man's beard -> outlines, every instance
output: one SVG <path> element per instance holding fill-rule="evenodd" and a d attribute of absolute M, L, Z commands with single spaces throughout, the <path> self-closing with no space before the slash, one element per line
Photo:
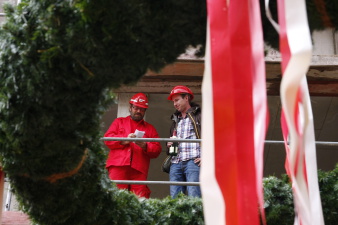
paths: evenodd
<path fill-rule="evenodd" d="M 142 114 L 134 114 L 130 116 L 132 117 L 131 118 L 135 121 L 141 121 L 143 118 Z"/>

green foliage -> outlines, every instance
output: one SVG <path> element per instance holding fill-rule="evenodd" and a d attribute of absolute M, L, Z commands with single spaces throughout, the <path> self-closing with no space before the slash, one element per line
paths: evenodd
<path fill-rule="evenodd" d="M 325 223 L 327 225 L 334 225 L 338 224 L 338 164 L 336 164 L 336 166 L 334 170 L 325 172 L 320 170 L 318 172 L 318 179 L 322 204 Z"/>
<path fill-rule="evenodd" d="M 157 199 L 152 199 L 143 202 L 144 207 L 147 214 L 148 215 L 153 218 L 153 222 L 150 224 L 156 224 L 167 225 L 174 224 L 191 225 L 204 224 L 202 202 L 202 198 L 196 198 L 188 197 L 182 194 L 177 197 L 178 198 L 173 199 L 170 197 L 161 200 Z"/>
<path fill-rule="evenodd" d="M 288 177 L 285 174 L 281 179 L 272 176 L 264 179 L 263 183 L 264 187 L 264 197 L 265 201 L 264 205 L 266 216 L 266 220 L 268 225 L 292 225 L 294 221 L 294 217 L 295 215 L 294 210 L 292 190 Z M 334 170 L 325 172 L 320 170 L 318 172 L 318 179 L 323 212 L 324 220 L 325 224 L 330 225 L 334 225 L 338 224 L 338 165 L 337 163 Z"/>
<path fill-rule="evenodd" d="M 260 5 L 264 40 L 267 45 L 275 49 L 279 50 L 279 36 L 277 32 L 268 19 L 265 12 L 265 0 L 260 0 Z M 324 18 L 321 13 L 317 6 L 318 2 L 311 0 L 306 0 L 306 7 L 309 27 L 311 34 L 315 30 L 323 30 L 329 27 L 323 22 Z M 337 30 L 338 24 L 338 2 L 334 0 L 324 0 L 322 2 L 326 10 L 327 16 L 330 21 L 331 27 Z M 277 1 L 269 1 L 269 8 L 271 12 L 274 21 L 278 22 Z"/>
<path fill-rule="evenodd" d="M 307 9 L 307 13 L 309 22 L 310 30 L 322 30 L 329 24 L 326 24 L 326 20 L 321 11 L 317 6 L 318 2 L 308 0 L 307 2 L 306 0 Z M 337 29 L 338 25 L 338 18 L 337 14 L 338 8 L 338 2 L 336 1 L 329 0 L 325 0 L 323 4 L 326 12 L 325 12 L 328 18 L 326 18 L 330 21 L 329 23 L 332 27 L 333 28 Z"/>
<path fill-rule="evenodd" d="M 292 190 L 290 184 L 276 177 L 271 176 L 271 177 L 264 178 L 263 182 L 264 192 L 264 201 L 265 199 L 264 205 L 266 217 L 267 224 L 272 225 L 276 224 L 281 225 L 289 225 L 293 224 L 294 218 L 294 210 Z"/>

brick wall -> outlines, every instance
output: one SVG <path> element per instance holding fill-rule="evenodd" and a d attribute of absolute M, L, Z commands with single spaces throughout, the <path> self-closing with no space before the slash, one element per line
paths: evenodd
<path fill-rule="evenodd" d="M 2 213 L 2 220 L 1 225 L 31 225 L 30 221 L 27 215 L 21 212 L 17 211 L 7 211 Z"/>

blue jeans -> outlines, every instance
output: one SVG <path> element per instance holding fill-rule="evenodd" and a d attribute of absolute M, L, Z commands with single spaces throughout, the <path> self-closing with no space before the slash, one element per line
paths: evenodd
<path fill-rule="evenodd" d="M 198 164 L 194 163 L 194 159 L 192 159 L 187 161 L 176 163 L 172 163 L 172 164 L 170 168 L 170 174 L 169 172 L 170 181 L 178 181 L 195 182 L 199 182 L 200 166 L 199 168 Z M 185 193 L 189 196 L 197 197 L 201 197 L 201 191 L 199 186 L 181 186 L 171 185 L 170 188 L 170 193 L 171 197 L 175 198 L 180 192 Z"/>

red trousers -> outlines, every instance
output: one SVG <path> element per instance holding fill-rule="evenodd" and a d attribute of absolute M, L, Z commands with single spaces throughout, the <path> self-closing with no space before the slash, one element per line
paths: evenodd
<path fill-rule="evenodd" d="M 140 172 L 134 169 L 129 166 L 109 166 L 107 169 L 111 180 L 138 180 L 142 181 L 143 180 L 147 180 L 147 175 Z M 117 184 L 118 189 L 126 189 L 136 194 L 137 196 L 142 197 L 149 198 L 151 192 L 147 185 L 143 185 L 125 184 Z"/>

